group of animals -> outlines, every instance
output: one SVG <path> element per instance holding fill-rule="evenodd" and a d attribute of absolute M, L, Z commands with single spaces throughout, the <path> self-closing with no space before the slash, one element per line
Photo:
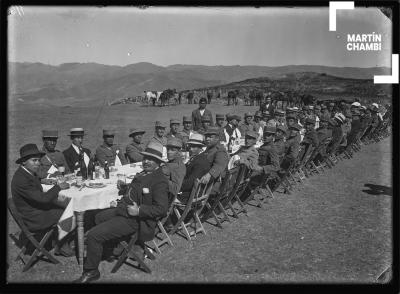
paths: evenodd
<path fill-rule="evenodd" d="M 294 93 L 276 91 L 270 92 L 266 92 L 259 89 L 252 89 L 248 91 L 245 91 L 237 89 L 228 91 L 226 96 L 221 94 L 221 91 L 207 91 L 204 95 L 204 91 L 185 91 L 179 92 L 175 89 L 167 89 L 163 91 L 145 91 L 143 96 L 124 98 L 110 104 L 113 105 L 124 103 L 139 102 L 145 104 L 155 106 L 166 106 L 180 104 L 186 100 L 188 104 L 196 104 L 200 96 L 206 96 L 210 104 L 212 99 L 217 99 L 221 97 L 227 99 L 228 106 L 231 105 L 238 105 L 240 100 L 244 102 L 244 105 L 255 106 L 253 105 L 260 106 L 265 101 L 266 97 L 270 97 L 274 101 L 286 101 L 287 104 L 291 106 L 298 106 L 312 104 L 316 98 L 308 94 L 299 95 Z"/>

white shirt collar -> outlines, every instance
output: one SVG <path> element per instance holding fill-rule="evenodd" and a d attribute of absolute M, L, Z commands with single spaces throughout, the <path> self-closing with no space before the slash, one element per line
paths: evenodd
<path fill-rule="evenodd" d="M 81 154 L 80 153 L 79 147 L 72 143 L 73 144 L 71 144 L 74 149 L 75 150 L 77 154 Z"/>

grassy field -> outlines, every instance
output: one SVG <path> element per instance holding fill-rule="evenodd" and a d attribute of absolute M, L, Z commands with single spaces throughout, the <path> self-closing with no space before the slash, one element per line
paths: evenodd
<path fill-rule="evenodd" d="M 290 195 L 278 194 L 263 209 L 250 207 L 248 215 L 224 224 L 223 230 L 206 223 L 207 235 L 198 235 L 195 241 L 191 243 L 176 235 L 172 237 L 175 247 L 162 247 L 163 253 L 154 261 L 146 261 L 154 272 L 150 275 L 125 265 L 115 274 L 110 273 L 112 263 L 102 262 L 100 268 L 102 275 L 100 282 L 237 282 L 295 282 L 374 283 L 375 279 L 391 262 L 392 243 L 391 222 L 392 192 L 391 167 L 392 151 L 390 137 L 379 143 L 366 146 L 350 160 L 344 161 L 322 175 L 311 177 L 305 185 Z M 181 119 L 183 115 L 189 115 L 196 105 L 185 105 L 163 108 L 140 107 L 136 105 L 120 105 L 104 108 L 96 122 L 99 110 L 87 108 L 9 109 L 9 182 L 16 168 L 15 160 L 18 156 L 19 147 L 23 144 L 33 142 L 41 145 L 41 128 L 57 128 L 60 134 L 58 148 L 62 150 L 69 146 L 68 130 L 72 127 L 84 127 L 87 133 L 84 145 L 93 150 L 101 141 L 101 131 L 103 127 L 115 127 L 118 132 L 115 141 L 124 145 L 128 142 L 128 129 L 137 125 L 146 129 L 145 140 L 151 136 L 155 119 L 166 121 L 172 116 Z M 79 266 L 74 258 L 59 258 L 62 264 L 56 265 L 41 262 L 26 273 L 21 273 L 21 263 L 13 261 L 18 251 L 8 237 L 8 261 L 10 265 L 7 278 L 9 282 L 68 282 L 79 277 Z M 229 107 L 218 105 L 210 105 L 213 114 L 232 112 L 242 114 L 246 111 L 255 111 L 256 107 Z M 9 221 L 9 233 L 18 231 L 13 221 Z M 379 192 L 380 185 L 386 188 L 386 192 Z"/>

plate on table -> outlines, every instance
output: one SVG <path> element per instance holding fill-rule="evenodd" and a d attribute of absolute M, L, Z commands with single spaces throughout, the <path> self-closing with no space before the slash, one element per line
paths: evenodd
<path fill-rule="evenodd" d="M 86 184 L 87 187 L 92 188 L 102 188 L 106 187 L 106 184 L 98 182 L 94 182 Z"/>

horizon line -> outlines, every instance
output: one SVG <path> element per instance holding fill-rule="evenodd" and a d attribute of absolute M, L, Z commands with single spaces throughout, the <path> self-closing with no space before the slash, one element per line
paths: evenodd
<path fill-rule="evenodd" d="M 124 65 L 116 65 L 106 64 L 95 62 L 69 62 L 61 63 L 57 65 L 38 61 L 34 62 L 30 61 L 8 61 L 8 63 L 22 63 L 35 64 L 37 63 L 45 65 L 57 67 L 66 64 L 95 64 L 108 66 L 125 67 L 138 64 L 145 63 L 160 67 L 167 68 L 173 66 L 193 66 L 216 67 L 232 67 L 236 66 L 243 67 L 271 67 L 271 68 L 275 67 L 302 66 L 317 66 L 322 67 L 345 68 L 359 68 L 363 69 L 376 68 L 384 68 L 391 69 L 391 67 L 381 66 L 366 67 L 350 66 L 338 66 L 330 65 L 300 64 L 296 64 L 278 65 L 274 66 L 268 65 L 240 65 L 236 64 L 228 65 L 215 65 L 193 64 L 183 64 L 177 63 L 164 66 L 155 64 L 151 62 L 145 61 L 138 62 Z"/>

